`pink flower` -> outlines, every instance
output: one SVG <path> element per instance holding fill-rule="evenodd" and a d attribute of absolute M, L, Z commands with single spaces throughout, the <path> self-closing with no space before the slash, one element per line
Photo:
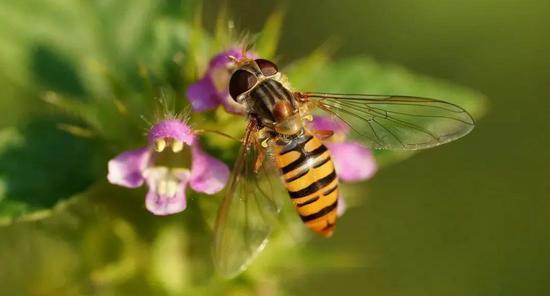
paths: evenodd
<path fill-rule="evenodd" d="M 340 120 L 325 116 L 316 116 L 310 124 L 310 128 L 314 130 L 327 131 L 332 131 L 334 134 L 324 142 L 324 143 L 331 152 L 337 174 L 342 181 L 347 182 L 356 182 L 369 179 L 377 172 L 377 165 L 374 157 L 370 149 L 357 142 L 346 139 L 350 131 L 349 126 Z M 345 204 L 344 200 L 340 195 L 338 211 L 339 215 L 343 214 L 345 210 Z"/>
<path fill-rule="evenodd" d="M 365 180 L 370 178 L 377 172 L 377 165 L 374 157 L 370 149 L 357 142 L 347 139 L 350 129 L 348 125 L 338 119 L 322 116 L 316 116 L 311 123 L 312 130 L 328 130 L 335 133 L 324 143 L 331 152 L 335 165 L 335 167 L 340 179 L 345 182 L 355 182 Z"/>
<path fill-rule="evenodd" d="M 209 65 L 202 79 L 193 84 L 191 84 L 187 90 L 186 94 L 194 112 L 201 112 L 213 109 L 222 104 L 228 112 L 241 114 L 245 111 L 241 105 L 236 103 L 230 96 L 228 90 L 229 80 L 235 66 L 235 62 L 229 58 L 233 57 L 238 60 L 244 58 L 241 49 L 231 49 L 226 51 L 222 52 L 215 56 L 210 60 Z M 254 57 L 254 54 L 248 54 L 249 57 Z"/>
<path fill-rule="evenodd" d="M 183 211 L 186 207 L 186 197 L 185 192 L 188 185 L 195 191 L 209 194 L 213 194 L 221 190 L 226 184 L 229 174 L 229 169 L 223 162 L 209 155 L 201 149 L 197 136 L 184 122 L 178 119 L 168 119 L 155 124 L 149 131 L 148 136 L 149 144 L 145 147 L 124 152 L 108 162 L 108 179 L 110 183 L 130 188 L 137 188 L 146 183 L 149 189 L 145 203 L 147 209 L 155 215 L 168 215 Z M 191 169 L 188 169 L 184 163 L 186 159 L 185 155 L 191 155 Z M 163 162 L 168 157 L 169 161 Z"/>

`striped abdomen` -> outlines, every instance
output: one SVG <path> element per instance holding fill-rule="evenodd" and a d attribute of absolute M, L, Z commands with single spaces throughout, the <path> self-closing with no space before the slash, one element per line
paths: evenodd
<path fill-rule="evenodd" d="M 289 194 L 303 222 L 312 230 L 323 236 L 330 236 L 334 229 L 337 217 L 338 190 L 338 180 L 329 151 L 316 137 L 306 131 L 303 136 L 299 136 L 284 144 L 278 143 L 275 148 L 275 159 L 278 167 L 281 172 Z"/>

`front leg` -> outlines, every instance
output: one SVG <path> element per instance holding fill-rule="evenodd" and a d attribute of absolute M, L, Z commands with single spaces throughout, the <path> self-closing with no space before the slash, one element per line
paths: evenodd
<path fill-rule="evenodd" d="M 271 131 L 264 127 L 264 128 L 258 130 L 255 143 L 258 154 L 256 158 L 254 168 L 254 172 L 257 174 L 261 168 L 265 159 L 268 144 L 272 137 Z"/>
<path fill-rule="evenodd" d="M 262 147 L 259 147 L 257 148 L 258 154 L 255 161 L 254 169 L 254 173 L 257 174 L 258 174 L 262 166 L 265 159 L 266 151 L 266 149 Z"/>

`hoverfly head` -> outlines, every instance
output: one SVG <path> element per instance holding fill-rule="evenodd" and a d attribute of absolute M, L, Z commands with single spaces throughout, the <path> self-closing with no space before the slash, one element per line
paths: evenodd
<path fill-rule="evenodd" d="M 232 98 L 237 102 L 239 102 L 239 96 L 253 88 L 257 83 L 270 78 L 279 73 L 277 65 L 269 60 L 263 59 L 250 59 L 243 55 L 243 59 L 237 59 L 234 57 L 230 57 L 230 59 L 234 60 L 237 66 L 230 79 L 229 86 L 229 92 Z"/>

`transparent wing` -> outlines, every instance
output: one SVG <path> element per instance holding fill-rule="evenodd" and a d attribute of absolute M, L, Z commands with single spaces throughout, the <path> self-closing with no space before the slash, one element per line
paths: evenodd
<path fill-rule="evenodd" d="M 215 266 L 220 273 L 227 277 L 233 277 L 244 271 L 255 256 L 262 251 L 266 243 L 276 221 L 280 206 L 274 198 L 277 187 L 281 187 L 276 170 L 271 168 L 273 162 L 269 159 L 265 159 L 262 166 L 258 172 L 254 172 L 257 158 L 261 154 L 266 152 L 256 141 L 256 126 L 252 122 L 247 129 L 239 156 L 237 160 L 223 201 L 218 213 L 214 231 L 214 245 L 213 254 Z"/>
<path fill-rule="evenodd" d="M 474 127 L 474 121 L 470 114 L 459 106 L 441 100 L 418 97 L 400 96 L 356 95 L 313 93 L 296 93 L 303 100 L 314 103 L 323 110 L 328 112 L 337 117 L 349 125 L 356 136 L 371 148 L 382 149 L 415 150 L 429 148 L 455 140 L 469 133 Z"/>

